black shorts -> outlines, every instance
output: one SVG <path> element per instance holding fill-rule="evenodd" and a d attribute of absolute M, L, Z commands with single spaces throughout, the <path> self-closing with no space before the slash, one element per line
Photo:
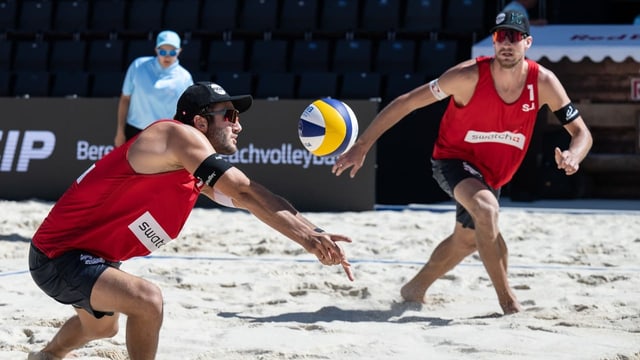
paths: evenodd
<path fill-rule="evenodd" d="M 103 312 L 92 309 L 90 302 L 91 291 L 99 276 L 109 267 L 119 268 L 121 263 L 117 262 L 110 262 L 81 250 L 73 250 L 53 259 L 49 258 L 31 243 L 29 255 L 29 267 L 31 275 L 36 284 L 48 295 L 63 304 L 70 304 L 77 308 L 83 308 L 98 319 L 106 315 L 114 315 L 110 312 Z"/>
<path fill-rule="evenodd" d="M 125 136 L 126 140 L 129 140 L 142 131 L 142 129 L 140 129 L 129 124 L 125 124 Z"/>
<path fill-rule="evenodd" d="M 500 189 L 494 189 L 487 185 L 483 178 L 482 174 L 472 165 L 465 161 L 460 160 L 448 159 L 439 160 L 431 159 L 433 176 L 439 185 L 451 198 L 455 200 L 453 190 L 458 183 L 467 178 L 476 178 L 481 182 L 499 199 L 500 193 Z M 466 228 L 475 229 L 472 217 L 460 203 L 456 202 L 456 221 L 461 223 Z"/>

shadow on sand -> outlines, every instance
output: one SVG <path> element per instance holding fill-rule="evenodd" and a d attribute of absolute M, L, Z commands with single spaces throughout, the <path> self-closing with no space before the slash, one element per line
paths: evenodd
<path fill-rule="evenodd" d="M 334 306 L 328 306 L 314 312 L 300 312 L 286 313 L 279 315 L 263 317 L 243 315 L 235 312 L 222 312 L 218 314 L 220 317 L 246 319 L 256 323 L 269 322 L 288 322 L 309 323 L 338 321 L 355 322 L 385 322 L 398 323 L 421 322 L 428 323 L 433 326 L 447 326 L 452 320 L 433 317 L 414 316 L 400 317 L 406 310 L 420 310 L 422 305 L 414 303 L 394 303 L 389 310 L 344 310 Z"/>

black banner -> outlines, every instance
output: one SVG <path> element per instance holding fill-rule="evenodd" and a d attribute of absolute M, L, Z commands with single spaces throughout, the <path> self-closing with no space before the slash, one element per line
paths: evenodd
<path fill-rule="evenodd" d="M 116 121 L 117 99 L 105 98 L 63 99 L 36 98 L 25 99 L 2 98 L 0 102 L 4 117 L 0 123 L 0 198 L 12 200 L 37 199 L 55 201 L 78 176 L 94 162 L 113 149 Z M 375 149 L 369 152 L 365 164 L 353 180 L 346 173 L 337 179 L 330 171 L 335 159 L 315 157 L 305 150 L 297 136 L 298 117 L 311 101 L 303 100 L 270 101 L 257 100 L 248 112 L 241 114 L 242 131 L 238 140 L 239 151 L 227 158 L 251 178 L 292 202 L 301 211 L 360 211 L 373 209 L 375 202 Z M 364 129 L 377 112 L 377 103 L 364 100 L 346 101 L 358 117 L 360 129 Z"/>

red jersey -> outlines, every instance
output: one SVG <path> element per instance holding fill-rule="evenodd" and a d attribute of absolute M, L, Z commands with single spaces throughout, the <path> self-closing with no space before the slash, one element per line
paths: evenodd
<path fill-rule="evenodd" d="M 539 68 L 536 62 L 527 59 L 528 73 L 523 90 L 519 98 L 512 103 L 505 103 L 500 97 L 495 89 L 490 69 L 491 57 L 477 57 L 479 77 L 474 93 L 467 105 L 460 107 L 451 98 L 440 126 L 439 135 L 434 146 L 433 159 L 458 159 L 468 162 L 479 170 L 487 184 L 493 188 L 501 187 L 511 180 L 521 163 L 529 146 L 539 108 L 538 89 L 538 78 Z"/>
<path fill-rule="evenodd" d="M 80 249 L 110 261 L 122 261 L 135 256 L 144 256 L 161 247 L 178 236 L 195 204 L 202 186 L 189 172 L 183 169 L 164 173 L 147 175 L 135 173 L 127 159 L 128 150 L 134 141 L 132 140 L 112 151 L 94 164 L 74 182 L 56 203 L 32 239 L 34 245 L 51 259 L 69 250 Z"/>

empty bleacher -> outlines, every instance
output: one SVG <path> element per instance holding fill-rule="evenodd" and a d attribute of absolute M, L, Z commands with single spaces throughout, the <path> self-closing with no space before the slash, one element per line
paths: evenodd
<path fill-rule="evenodd" d="M 102 78 L 119 71 L 123 77 L 129 63 L 138 56 L 153 56 L 154 37 L 163 29 L 176 30 L 183 38 L 183 51 L 180 57 L 181 64 L 199 78 L 228 80 L 231 73 L 253 94 L 258 90 L 260 95 L 277 94 L 280 98 L 289 96 L 293 85 L 293 98 L 302 98 L 314 92 L 306 89 L 309 78 L 323 79 L 327 89 L 335 89 L 334 97 L 342 92 L 351 96 L 369 97 L 370 89 L 358 91 L 357 87 L 373 81 L 379 98 L 386 98 L 396 79 L 408 73 L 415 79 L 435 76 L 456 63 L 468 58 L 474 41 L 485 37 L 495 14 L 504 1 L 469 0 L 157 0 L 0 0 L 0 69 L 2 73 L 2 96 L 18 96 L 17 91 L 30 83 L 41 85 L 37 93 L 52 97 L 68 91 L 62 77 L 71 72 L 82 83 L 88 77 L 89 91 L 80 90 L 78 96 L 101 96 L 114 91 L 92 91 L 97 79 L 99 84 L 107 80 Z M 287 79 L 282 89 L 264 88 L 272 79 Z M 45 72 L 46 76 L 27 78 L 23 73 L 30 71 Z M 47 90 L 42 92 L 42 84 L 47 84 Z"/>

